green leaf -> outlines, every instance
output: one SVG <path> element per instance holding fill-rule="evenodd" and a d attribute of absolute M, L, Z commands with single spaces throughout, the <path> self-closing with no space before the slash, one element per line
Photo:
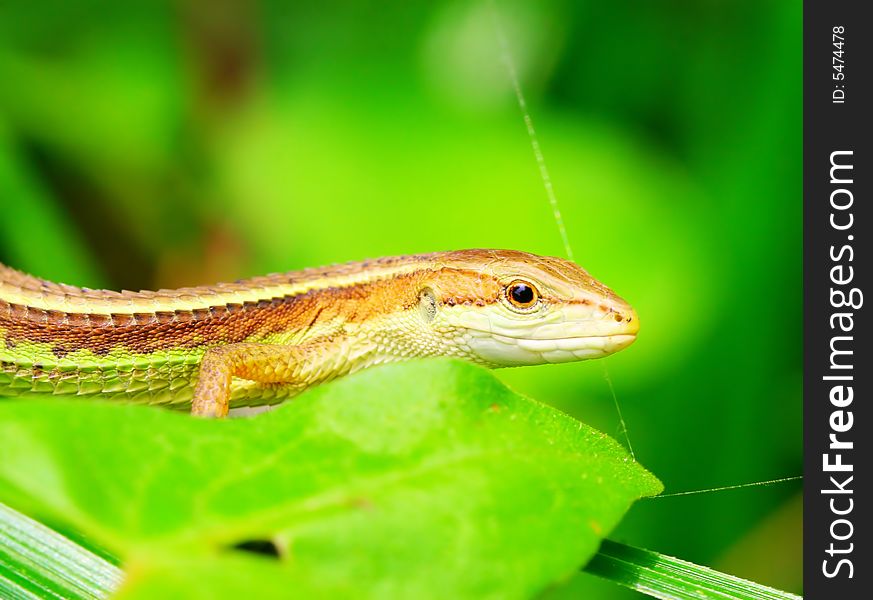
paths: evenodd
<path fill-rule="evenodd" d="M 526 597 L 573 573 L 595 553 L 600 542 L 638 497 L 660 493 L 662 484 L 629 457 L 617 442 L 553 409 L 512 393 L 484 369 L 452 361 L 428 361 L 369 370 L 310 391 L 272 412 L 252 418 L 210 421 L 146 407 L 78 402 L 19 401 L 0 404 L 0 500 L 30 515 L 80 532 L 120 557 L 127 576 L 120 595 L 138 598 L 176 596 L 195 598 L 282 594 L 441 597 Z M 272 543 L 280 556 L 269 557 L 238 549 L 239 544 L 255 540 Z"/>
<path fill-rule="evenodd" d="M 605 539 L 596 556 L 585 566 L 585 571 L 605 578 L 648 595 L 664 600 L 690 600 L 711 599 L 734 600 L 800 600 L 799 596 L 756 583 L 683 560 L 647 550 L 632 547 Z"/>

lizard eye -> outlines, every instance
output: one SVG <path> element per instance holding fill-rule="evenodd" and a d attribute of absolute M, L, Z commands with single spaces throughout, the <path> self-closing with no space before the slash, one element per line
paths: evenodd
<path fill-rule="evenodd" d="M 524 310 L 533 307 L 538 301 L 540 297 L 538 290 L 531 283 L 520 280 L 515 280 L 506 287 L 506 297 L 512 307 Z"/>

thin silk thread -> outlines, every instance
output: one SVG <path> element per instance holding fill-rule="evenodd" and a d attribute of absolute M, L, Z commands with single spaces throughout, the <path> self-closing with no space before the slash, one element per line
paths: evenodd
<path fill-rule="evenodd" d="M 697 490 L 685 491 L 659 495 L 650 497 L 649 499 L 672 497 L 692 495 L 723 491 L 737 489 L 753 487 L 760 487 L 772 485 L 780 483 L 793 481 L 802 480 L 804 476 L 793 476 L 769 480 L 747 483 Z"/>

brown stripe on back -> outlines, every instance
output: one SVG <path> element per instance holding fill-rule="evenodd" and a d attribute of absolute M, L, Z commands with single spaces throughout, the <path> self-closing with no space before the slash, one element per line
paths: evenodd
<path fill-rule="evenodd" d="M 402 268 L 418 264 L 423 268 L 430 268 L 441 253 L 389 257 L 274 274 L 207 286 L 179 288 L 174 290 L 164 289 L 153 291 L 128 291 L 98 290 L 55 283 L 23 273 L 0 263 L 0 300 L 9 304 L 13 302 L 5 292 L 17 292 L 16 296 L 34 299 L 24 305 L 60 307 L 66 312 L 77 313 L 100 312 L 86 310 L 87 306 L 98 303 L 115 307 L 111 312 L 119 314 L 132 312 L 130 306 L 154 305 L 171 310 L 181 304 L 198 304 L 197 308 L 208 308 L 220 303 L 215 301 L 219 296 L 238 295 L 252 296 L 263 292 L 263 297 L 270 298 L 270 288 L 315 282 L 317 288 L 320 281 L 342 277 L 358 278 L 362 282 L 392 276 L 391 269 Z M 0 305 L 0 318 L 6 314 Z M 82 310 L 75 310 L 80 305 Z"/>

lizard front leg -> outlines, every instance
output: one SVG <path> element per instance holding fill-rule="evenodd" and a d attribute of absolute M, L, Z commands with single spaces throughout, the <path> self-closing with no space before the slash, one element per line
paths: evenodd
<path fill-rule="evenodd" d="M 204 417 L 225 417 L 228 413 L 231 394 L 231 384 L 234 376 L 262 383 L 294 383 L 299 377 L 306 352 L 295 346 L 268 345 L 245 343 L 239 343 L 211 348 L 206 352 L 201 362 L 198 382 L 195 389 L 191 411 L 192 415 Z"/>

